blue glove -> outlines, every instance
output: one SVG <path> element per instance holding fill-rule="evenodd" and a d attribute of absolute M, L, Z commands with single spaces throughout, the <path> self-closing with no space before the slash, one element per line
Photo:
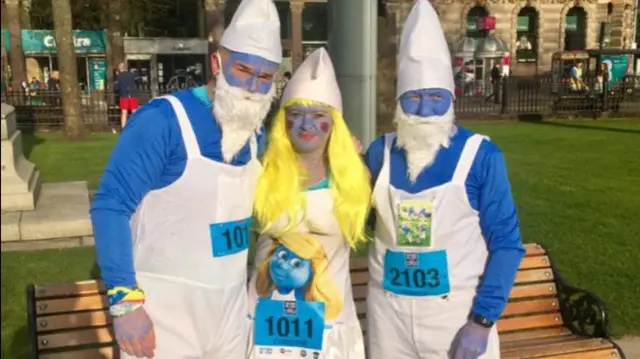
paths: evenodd
<path fill-rule="evenodd" d="M 492 328 L 487 328 L 470 321 L 468 321 L 457 333 L 452 343 L 450 350 L 450 359 L 477 359 L 486 352 L 488 344 L 488 338 Z"/>
<path fill-rule="evenodd" d="M 142 306 L 120 316 L 114 317 L 113 322 L 115 336 L 119 346 L 128 355 L 140 358 L 153 358 L 155 347 L 155 334 L 152 322 Z"/>

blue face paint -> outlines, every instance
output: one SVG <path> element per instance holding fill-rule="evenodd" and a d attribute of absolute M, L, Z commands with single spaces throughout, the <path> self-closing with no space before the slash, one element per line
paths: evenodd
<path fill-rule="evenodd" d="M 325 106 L 307 106 L 295 105 L 286 109 L 286 123 L 289 137 L 298 153 L 309 153 L 319 149 L 324 148 L 328 140 L 332 124 L 331 110 Z"/>
<path fill-rule="evenodd" d="M 424 89 L 408 91 L 401 95 L 399 100 L 401 108 L 406 114 L 420 116 L 420 117 L 441 116 L 447 113 L 452 103 L 452 94 L 447 90 L 436 88 L 432 88 L 430 89 Z"/>
<path fill-rule="evenodd" d="M 269 273 L 277 289 L 282 293 L 287 293 L 294 290 L 303 288 L 311 278 L 312 272 L 310 262 L 300 257 L 281 244 L 275 251 L 270 260 L 269 267 Z"/>
<path fill-rule="evenodd" d="M 269 92 L 273 83 L 274 75 L 277 71 L 279 65 L 256 55 L 230 51 L 229 49 L 226 61 L 222 65 L 222 71 L 228 84 L 235 87 L 241 88 L 253 93 L 258 93 L 265 94 Z"/>

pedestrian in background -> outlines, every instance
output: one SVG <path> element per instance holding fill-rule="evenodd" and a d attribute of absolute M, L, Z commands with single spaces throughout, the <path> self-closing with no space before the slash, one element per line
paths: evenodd
<path fill-rule="evenodd" d="M 116 92 L 119 98 L 119 105 L 121 112 L 121 127 L 124 128 L 126 124 L 129 112 L 133 113 L 139 106 L 138 100 L 136 96 L 136 84 L 135 77 L 131 72 L 130 73 L 123 62 L 118 65 L 118 73 L 116 77 L 115 84 Z"/>

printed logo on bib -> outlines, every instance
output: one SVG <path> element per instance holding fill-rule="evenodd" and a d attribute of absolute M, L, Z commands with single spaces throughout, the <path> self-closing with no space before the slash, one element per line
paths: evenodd
<path fill-rule="evenodd" d="M 449 293 L 450 289 L 446 251 L 442 250 L 425 252 L 404 252 L 387 250 L 384 259 L 384 269 L 383 288 L 387 291 L 400 295 L 411 296 L 441 296 Z"/>
<path fill-rule="evenodd" d="M 298 350 L 321 350 L 323 342 L 325 307 L 324 303 L 305 301 L 284 301 L 261 298 L 258 302 L 255 313 L 254 336 L 254 343 L 259 352 L 262 347 L 292 348 Z"/>
<path fill-rule="evenodd" d="M 431 234 L 431 229 L 433 205 L 430 201 L 409 200 L 411 201 L 402 201 L 398 206 L 398 213 L 397 218 L 398 222 L 396 234 L 397 240 L 396 239 L 397 246 L 405 246 L 428 247 L 432 247 Z"/>
<path fill-rule="evenodd" d="M 210 233 L 214 257 L 222 257 L 238 253 L 248 249 L 249 245 L 251 229 L 251 218 L 241 220 L 210 224 Z"/>

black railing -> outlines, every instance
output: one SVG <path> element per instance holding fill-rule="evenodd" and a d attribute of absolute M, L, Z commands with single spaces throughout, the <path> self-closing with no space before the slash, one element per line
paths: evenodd
<path fill-rule="evenodd" d="M 460 118 L 514 117 L 521 115 L 539 115 L 543 116 L 568 115 L 596 116 L 604 112 L 611 112 L 623 115 L 640 115 L 640 77 L 628 76 L 611 88 L 596 81 L 585 80 L 585 87 L 576 88 L 566 81 L 553 79 L 549 77 L 513 77 L 505 79 L 495 85 L 488 81 L 473 81 L 463 84 L 457 83 L 460 89 L 456 95 L 455 108 L 456 116 Z M 2 92 L 2 102 L 10 104 L 16 108 L 18 125 L 22 127 L 54 127 L 61 126 L 64 118 L 60 93 L 56 91 L 32 89 L 22 91 Z M 119 127 L 120 113 L 117 94 L 110 92 L 92 92 L 82 94 L 82 105 L 85 121 L 88 125 L 99 127 Z M 174 92 L 176 88 L 162 88 L 154 90 L 147 88 L 139 88 L 136 95 L 141 106 L 156 96 Z M 281 92 L 282 84 L 277 84 L 278 92 Z"/>

